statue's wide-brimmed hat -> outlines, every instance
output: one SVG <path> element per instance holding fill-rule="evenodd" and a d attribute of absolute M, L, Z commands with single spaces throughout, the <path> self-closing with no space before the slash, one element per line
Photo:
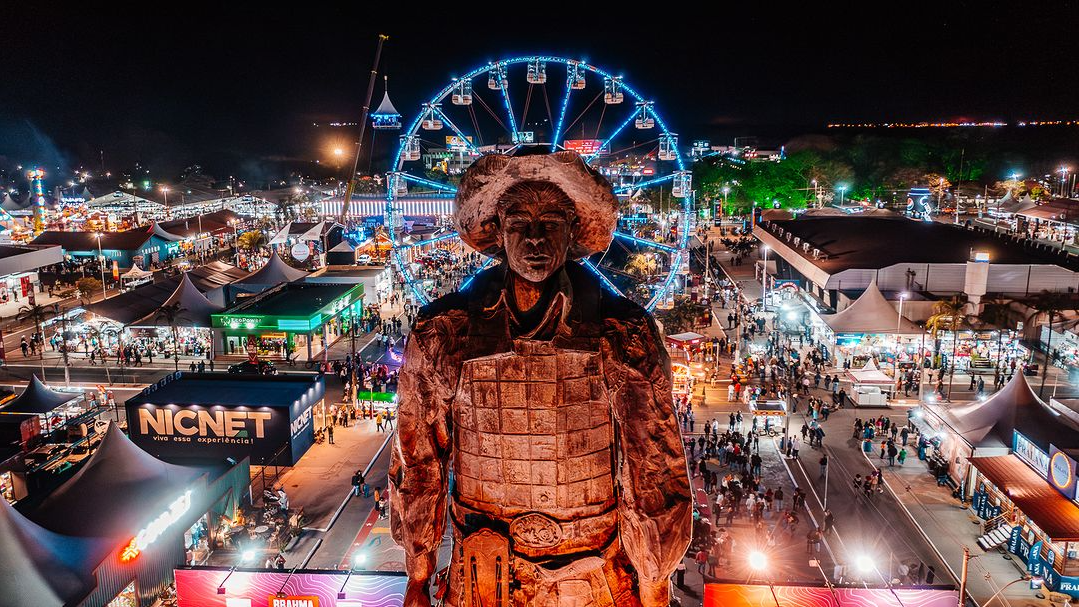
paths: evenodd
<path fill-rule="evenodd" d="M 469 246 L 488 256 L 498 256 L 502 252 L 498 244 L 497 202 L 512 185 L 527 181 L 546 182 L 558 187 L 573 203 L 580 224 L 576 241 L 570 245 L 569 258 L 578 259 L 606 249 L 611 241 L 617 218 L 618 203 L 609 181 L 584 162 L 580 155 L 571 151 L 537 154 L 534 148 L 526 148 L 514 155 L 492 154 L 481 157 L 466 170 L 455 197 L 454 221 L 461 237 Z"/>

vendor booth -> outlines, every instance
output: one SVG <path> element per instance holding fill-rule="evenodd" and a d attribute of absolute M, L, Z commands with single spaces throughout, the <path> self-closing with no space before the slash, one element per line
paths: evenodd
<path fill-rule="evenodd" d="M 904 362 L 910 362 L 916 346 L 924 339 L 925 331 L 899 314 L 895 307 L 885 299 L 873 280 L 862 295 L 849 306 L 836 314 L 821 316 L 831 333 L 834 353 L 838 366 L 846 368 L 859 367 L 871 359 L 890 362 L 893 370 Z"/>
<path fill-rule="evenodd" d="M 314 413 L 323 407 L 324 383 L 322 379 L 309 376 L 282 375 L 196 374 L 177 372 L 149 387 L 126 402 L 130 433 L 135 444 L 157 457 L 169 461 L 180 461 L 205 457 L 241 459 L 249 457 L 253 463 L 261 465 L 293 466 L 314 443 Z"/>
<path fill-rule="evenodd" d="M 343 334 L 347 321 L 351 316 L 362 317 L 364 284 L 328 284 L 284 283 L 245 300 L 222 312 L 212 314 L 212 324 L 223 353 L 230 355 L 289 356 L 293 353 L 298 353 L 307 360 L 312 360 Z"/>
<path fill-rule="evenodd" d="M 882 407 L 887 406 L 887 395 L 891 393 L 894 386 L 893 379 L 878 368 L 871 358 L 859 369 L 846 371 L 845 376 L 852 386 L 850 397 L 855 406 L 870 407 Z"/>

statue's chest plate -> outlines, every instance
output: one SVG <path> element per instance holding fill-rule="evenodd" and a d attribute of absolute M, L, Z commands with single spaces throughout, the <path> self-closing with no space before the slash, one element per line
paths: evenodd
<path fill-rule="evenodd" d="M 517 340 L 513 351 L 465 361 L 453 408 L 453 425 L 455 437 L 454 465 L 456 477 L 455 498 L 462 504 L 496 517 L 511 517 L 528 512 L 541 512 L 562 520 L 606 511 L 614 502 L 612 448 L 613 434 L 611 411 L 599 353 L 558 349 L 545 342 Z"/>

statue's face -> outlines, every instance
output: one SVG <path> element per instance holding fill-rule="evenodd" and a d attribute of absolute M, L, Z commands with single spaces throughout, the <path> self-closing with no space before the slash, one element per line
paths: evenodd
<path fill-rule="evenodd" d="M 576 235 L 578 222 L 566 197 L 558 189 L 542 188 L 531 196 L 515 196 L 499 210 L 500 231 L 499 243 L 504 249 L 510 269 L 520 277 L 534 283 L 542 282 L 565 264 L 569 247 Z"/>

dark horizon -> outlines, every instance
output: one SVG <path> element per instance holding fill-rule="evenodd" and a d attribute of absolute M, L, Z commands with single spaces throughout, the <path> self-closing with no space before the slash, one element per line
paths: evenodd
<path fill-rule="evenodd" d="M 894 16 L 863 5 L 785 11 L 780 8 L 632 14 L 545 8 L 529 18 L 498 19 L 495 12 L 446 13 L 454 8 L 416 6 L 411 16 L 381 12 L 370 26 L 363 11 L 306 7 L 303 14 L 254 13 L 233 8 L 168 9 L 166 14 L 137 14 L 84 8 L 20 10 L 9 16 L 3 40 L 7 89 L 0 107 L 0 165 L 31 164 L 98 167 L 101 151 L 110 170 L 126 170 L 138 162 L 158 178 L 170 178 L 187 165 L 198 163 L 217 176 L 259 177 L 326 158 L 315 122 L 358 120 L 378 32 L 389 34 L 380 72 L 389 74 L 391 98 L 406 120 L 455 74 L 504 56 L 539 53 L 582 58 L 624 76 L 655 102 L 685 144 L 699 137 L 725 144 L 738 135 L 757 135 L 766 146 L 806 133 L 835 133 L 824 128 L 828 122 L 975 120 L 1046 120 L 1079 118 L 1079 89 L 1069 84 L 1065 69 L 1079 54 L 1079 43 L 1063 29 L 1079 15 L 1074 1 L 1034 14 L 1012 6 L 958 1 L 948 6 L 910 5 Z M 387 136 L 374 147 L 375 165 L 397 143 Z M 372 104 L 381 99 L 381 83 Z"/>

